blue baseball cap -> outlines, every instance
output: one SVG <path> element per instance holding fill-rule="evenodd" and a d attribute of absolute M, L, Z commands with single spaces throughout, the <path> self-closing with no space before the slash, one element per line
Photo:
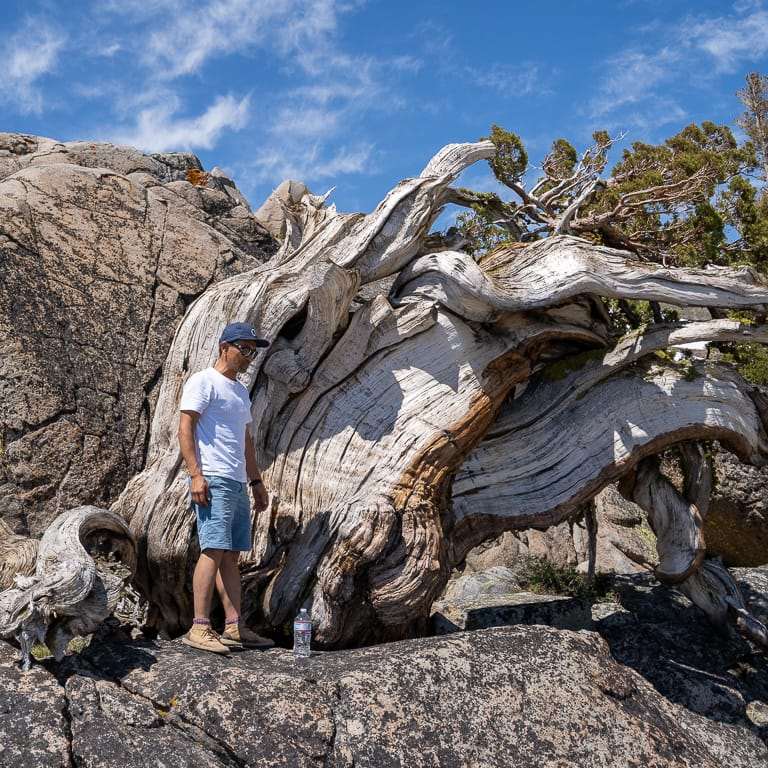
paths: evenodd
<path fill-rule="evenodd" d="M 236 322 L 228 324 L 223 330 L 218 343 L 227 342 L 232 342 L 241 340 L 254 342 L 257 347 L 266 347 L 270 346 L 269 342 L 259 337 L 255 328 L 247 323 Z"/>

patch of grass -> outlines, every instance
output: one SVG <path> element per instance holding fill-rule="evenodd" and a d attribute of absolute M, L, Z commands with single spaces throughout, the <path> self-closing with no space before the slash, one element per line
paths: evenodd
<path fill-rule="evenodd" d="M 722 360 L 735 365 L 739 373 L 749 382 L 763 386 L 768 385 L 768 350 L 760 343 L 736 343 L 734 344 L 722 345 L 723 349 Z"/>
<path fill-rule="evenodd" d="M 81 653 L 90 643 L 92 635 L 84 637 L 74 637 L 69 643 L 66 650 L 71 653 Z M 36 643 L 32 646 L 31 653 L 32 657 L 38 661 L 52 657 L 53 653 L 45 643 Z"/>
<path fill-rule="evenodd" d="M 591 584 L 585 575 L 579 572 L 572 566 L 560 567 L 543 558 L 528 556 L 523 559 L 518 571 L 518 577 L 522 587 L 534 593 L 560 595 L 583 599 L 593 602 L 619 602 L 619 596 L 611 590 L 612 583 L 609 576 L 596 575 Z"/>

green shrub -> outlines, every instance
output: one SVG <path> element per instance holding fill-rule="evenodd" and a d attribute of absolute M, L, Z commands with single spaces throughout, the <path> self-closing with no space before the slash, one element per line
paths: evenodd
<path fill-rule="evenodd" d="M 559 567 L 545 559 L 532 556 L 522 557 L 522 562 L 518 569 L 518 577 L 522 586 L 534 593 L 561 595 L 584 599 L 593 602 L 618 602 L 618 596 L 611 591 L 611 580 L 609 576 L 599 575 L 590 583 L 586 575 L 579 572 L 572 566 Z"/>

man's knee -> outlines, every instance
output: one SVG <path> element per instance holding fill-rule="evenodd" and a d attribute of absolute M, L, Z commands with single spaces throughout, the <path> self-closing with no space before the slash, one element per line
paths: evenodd
<path fill-rule="evenodd" d="M 214 561 L 217 565 L 220 564 L 223 558 L 227 553 L 228 551 L 223 549 L 211 548 L 206 548 L 201 551 L 201 557 L 205 557 L 209 559 Z"/>

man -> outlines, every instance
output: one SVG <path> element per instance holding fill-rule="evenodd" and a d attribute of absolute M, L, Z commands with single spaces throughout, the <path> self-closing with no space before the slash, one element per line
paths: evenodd
<path fill-rule="evenodd" d="M 197 518 L 197 528 L 201 553 L 193 575 L 194 623 L 182 642 L 197 649 L 228 655 L 230 648 L 267 647 L 275 644 L 246 628 L 240 618 L 241 594 L 238 562 L 239 552 L 251 549 L 251 513 L 246 487 L 251 489 L 255 514 L 266 509 L 268 498 L 256 461 L 253 443 L 248 425 L 251 421 L 249 392 L 236 378 L 238 373 L 245 372 L 260 348 L 269 346 L 268 342 L 259 338 L 255 329 L 246 323 L 232 323 L 225 327 L 219 340 L 219 356 L 214 366 L 193 374 L 185 384 L 180 405 L 179 442 L 183 459 L 190 477 L 190 491 Z M 219 593 L 225 613 L 225 631 L 219 636 L 210 626 L 210 614 L 214 585 Z"/>

